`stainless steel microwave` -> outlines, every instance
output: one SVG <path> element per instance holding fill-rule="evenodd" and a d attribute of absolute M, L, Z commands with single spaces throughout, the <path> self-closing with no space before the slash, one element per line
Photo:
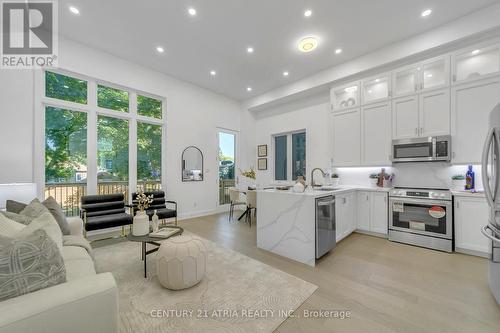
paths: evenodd
<path fill-rule="evenodd" d="M 447 136 L 436 136 L 407 139 L 393 140 L 392 143 L 392 160 L 394 163 L 403 162 L 418 162 L 441 161 L 451 161 L 451 136 Z"/>

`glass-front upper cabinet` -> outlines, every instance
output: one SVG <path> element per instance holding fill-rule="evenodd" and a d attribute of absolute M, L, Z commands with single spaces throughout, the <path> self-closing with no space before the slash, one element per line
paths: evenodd
<path fill-rule="evenodd" d="M 384 100 L 389 98 L 391 94 L 390 74 L 386 73 L 362 81 L 362 96 L 363 104 Z"/>
<path fill-rule="evenodd" d="M 477 79 L 500 72 L 500 45 L 490 45 L 489 46 L 481 45 L 473 47 L 456 52 L 453 56 L 453 72 L 454 70 L 453 81 L 455 82 L 468 81 Z"/>
<path fill-rule="evenodd" d="M 449 77 L 450 79 L 449 70 L 449 56 L 442 57 L 434 58 L 423 62 L 419 67 L 420 69 L 420 82 L 421 80 L 420 88 L 421 90 L 434 89 L 444 87 L 449 85 Z"/>
<path fill-rule="evenodd" d="M 393 96 L 396 97 L 413 94 L 417 92 L 418 88 L 419 78 L 419 69 L 418 65 L 413 65 L 398 69 L 393 72 Z"/>
<path fill-rule="evenodd" d="M 352 83 L 332 88 L 331 91 L 331 101 L 333 110 L 336 111 L 355 107 L 359 106 L 360 102 L 359 82 L 354 82 Z"/>

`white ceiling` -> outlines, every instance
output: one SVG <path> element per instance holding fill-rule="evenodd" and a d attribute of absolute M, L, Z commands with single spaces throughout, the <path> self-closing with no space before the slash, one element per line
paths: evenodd
<path fill-rule="evenodd" d="M 279 0 L 60 0 L 60 33 L 68 38 L 209 89 L 238 100 L 245 100 L 398 41 L 434 28 L 486 6 L 500 2 L 499 0 Z M 296 47 L 297 40 L 304 35 L 317 35 L 320 39 L 319 47 L 312 53 L 300 53 Z M 81 12 L 77 17 L 69 12 L 68 5 L 75 5 Z M 432 8 L 433 14 L 426 18 L 420 17 L 421 10 Z M 197 14 L 194 18 L 186 12 L 189 7 L 196 8 Z M 306 18 L 303 14 L 307 8 L 313 9 L 312 17 Z M 165 53 L 160 55 L 155 51 L 158 45 L 164 46 Z M 252 55 L 246 52 L 248 46 L 254 47 L 255 51 Z M 340 56 L 333 52 L 338 48 L 344 49 Z M 215 78 L 210 75 L 211 69 L 217 71 Z M 291 74 L 287 77 L 282 76 L 283 70 Z M 247 93 L 249 85 L 254 89 Z"/>

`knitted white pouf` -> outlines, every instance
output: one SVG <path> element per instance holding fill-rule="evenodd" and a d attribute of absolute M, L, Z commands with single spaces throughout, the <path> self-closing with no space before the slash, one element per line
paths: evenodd
<path fill-rule="evenodd" d="M 197 237 L 188 235 L 186 236 L 183 235 L 170 238 L 162 243 L 157 253 L 157 273 L 158 279 L 162 286 L 168 289 L 177 290 L 185 289 L 194 286 L 202 280 L 206 270 L 206 249 L 201 239 Z"/>

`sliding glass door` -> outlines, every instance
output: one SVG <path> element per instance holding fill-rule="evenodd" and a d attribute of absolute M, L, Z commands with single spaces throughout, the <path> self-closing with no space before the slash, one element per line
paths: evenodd
<path fill-rule="evenodd" d="M 236 186 L 236 152 L 237 132 L 226 130 L 218 130 L 217 138 L 218 140 L 218 191 L 219 205 L 229 204 L 230 202 L 228 188 Z"/>

